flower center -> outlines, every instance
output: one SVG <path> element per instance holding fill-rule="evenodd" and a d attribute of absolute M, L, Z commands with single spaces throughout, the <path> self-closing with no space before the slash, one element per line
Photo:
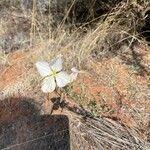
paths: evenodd
<path fill-rule="evenodd" d="M 52 70 L 52 72 L 51 76 L 56 77 L 57 73 L 57 71 L 56 70 Z"/>

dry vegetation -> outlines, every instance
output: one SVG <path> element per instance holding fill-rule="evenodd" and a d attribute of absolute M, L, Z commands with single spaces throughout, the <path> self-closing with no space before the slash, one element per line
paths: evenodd
<path fill-rule="evenodd" d="M 65 110 L 71 122 L 71 137 L 73 148 L 80 140 L 79 136 L 85 144 L 85 148 L 81 147 L 82 143 L 75 148 L 80 149 L 115 149 L 113 150 L 128 149 L 146 150 L 150 149 L 150 81 L 149 83 L 150 70 L 150 4 L 149 0 L 54 0 L 1 0 L 0 3 L 0 99 L 5 101 L 5 99 L 14 96 L 29 96 L 39 103 L 44 100 L 43 95 L 39 90 L 39 77 L 35 68 L 34 63 L 39 60 L 50 60 L 59 54 L 62 54 L 64 59 L 64 68 L 69 71 L 73 66 L 84 72 L 74 84 L 66 88 L 67 98 L 72 103 L 76 103 L 81 110 L 80 115 L 76 115 L 77 111 L 69 107 L 69 111 Z M 93 147 L 89 147 L 90 139 L 94 140 Z M 0 123 L 3 122 L 1 118 L 4 113 L 0 110 Z M 81 116 L 87 116 L 87 120 L 82 121 Z M 7 106 L 2 106 L 2 111 Z M 71 111 L 75 111 L 73 114 Z M 73 127 L 78 126 L 78 128 Z"/>

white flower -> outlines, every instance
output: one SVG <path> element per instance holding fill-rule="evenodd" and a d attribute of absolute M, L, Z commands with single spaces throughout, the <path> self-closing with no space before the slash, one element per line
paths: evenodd
<path fill-rule="evenodd" d="M 74 67 L 71 69 L 72 73 L 70 75 L 70 79 L 71 81 L 69 82 L 72 82 L 77 79 L 77 78 L 79 71 L 75 68 Z"/>
<path fill-rule="evenodd" d="M 65 86 L 69 83 L 70 83 L 71 80 L 70 75 L 68 75 L 65 71 L 61 71 L 62 69 L 62 61 L 61 56 L 56 57 L 58 58 L 52 60 L 50 63 L 50 64 L 46 62 L 37 62 L 36 65 L 38 71 L 43 78 L 44 78 L 42 84 L 41 90 L 45 93 L 49 93 L 54 91 L 56 87 L 56 86 L 60 87 L 60 88 Z"/>

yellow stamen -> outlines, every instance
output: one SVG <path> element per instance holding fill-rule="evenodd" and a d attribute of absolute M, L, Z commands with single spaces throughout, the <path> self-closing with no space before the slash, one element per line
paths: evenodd
<path fill-rule="evenodd" d="M 56 70 L 52 70 L 52 72 L 51 76 L 56 77 L 57 73 L 57 71 Z"/>

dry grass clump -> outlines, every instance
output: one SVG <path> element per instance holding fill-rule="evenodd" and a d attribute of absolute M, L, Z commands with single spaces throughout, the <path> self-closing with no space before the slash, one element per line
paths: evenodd
<path fill-rule="evenodd" d="M 60 35 L 63 28 L 72 32 L 71 35 L 78 36 L 78 34 L 73 34 L 79 31 L 82 36 L 84 31 L 86 36 L 88 43 L 86 47 L 92 51 L 92 56 L 102 59 L 106 57 L 116 56 L 120 52 L 120 48 L 123 44 L 127 44 L 131 47 L 136 41 L 141 43 L 139 35 L 145 25 L 144 19 L 148 5 L 146 1 L 138 2 L 134 0 L 127 2 L 124 0 L 117 0 L 112 2 L 110 1 L 93 0 L 93 1 L 78 0 L 70 1 L 72 0 L 63 1 L 53 0 L 55 1 L 44 0 L 46 1 L 34 0 L 32 3 L 27 0 L 17 1 L 18 0 L 10 1 L 9 0 L 5 3 L 1 1 L 1 7 L 7 5 L 8 12 L 10 8 L 12 10 L 16 13 L 8 13 L 14 17 L 12 22 L 8 17 L 9 24 L 11 24 L 15 21 L 13 28 L 8 26 L 4 28 L 9 32 L 0 38 L 4 41 L 1 47 L 5 50 L 8 51 L 24 46 L 30 40 L 30 45 L 37 42 L 33 39 L 39 39 L 43 40 Z M 3 19 L 8 14 L 1 11 L 2 17 Z M 10 41 L 6 44 L 4 45 L 5 41 Z M 91 34 L 88 33 L 91 28 Z M 3 23 L 6 21 L 2 19 Z M 18 15 L 18 13 L 21 14 L 23 15 Z M 11 32 L 11 36 L 9 35 Z M 92 44 L 88 45 L 90 43 Z"/>
<path fill-rule="evenodd" d="M 95 149 L 112 149 L 117 150 L 124 149 L 122 150 L 139 149 L 148 149 L 149 147 L 149 145 L 147 145 L 142 141 L 139 139 L 137 139 L 133 136 L 136 135 L 133 130 L 127 129 L 127 130 L 121 126 L 120 126 L 111 120 L 107 119 L 105 120 L 95 119 L 97 120 L 87 119 L 85 123 L 85 125 L 83 121 L 83 126 L 81 126 L 81 129 L 84 133 L 85 131 L 85 136 L 91 143 Z"/>

